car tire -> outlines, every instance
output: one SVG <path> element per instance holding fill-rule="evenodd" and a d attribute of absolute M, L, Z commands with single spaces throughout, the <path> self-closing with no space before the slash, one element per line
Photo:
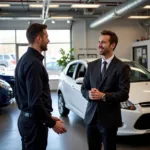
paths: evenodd
<path fill-rule="evenodd" d="M 61 116 L 67 116 L 69 114 L 70 110 L 69 109 L 65 107 L 65 103 L 62 93 L 59 93 L 58 98 L 58 109 Z"/>

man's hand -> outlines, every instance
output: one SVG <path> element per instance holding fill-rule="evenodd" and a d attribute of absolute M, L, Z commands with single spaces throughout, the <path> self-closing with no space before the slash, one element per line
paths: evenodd
<path fill-rule="evenodd" d="M 54 132 L 58 133 L 56 134 L 61 134 L 66 132 L 67 131 L 64 126 L 63 127 L 62 121 L 56 121 L 56 123 L 54 127 L 53 128 Z"/>
<path fill-rule="evenodd" d="M 105 93 L 100 92 L 98 89 L 94 88 L 92 88 L 89 92 L 89 98 L 93 100 L 101 100 L 104 94 Z"/>
<path fill-rule="evenodd" d="M 61 121 L 63 124 L 64 121 L 58 118 L 59 117 L 51 116 L 52 119 L 56 121 Z"/>

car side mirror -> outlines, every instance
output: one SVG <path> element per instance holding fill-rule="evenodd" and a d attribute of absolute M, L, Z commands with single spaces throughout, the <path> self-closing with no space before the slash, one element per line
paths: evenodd
<path fill-rule="evenodd" d="M 79 84 L 83 84 L 83 79 L 85 78 L 82 77 L 80 77 L 76 79 L 76 83 Z"/>

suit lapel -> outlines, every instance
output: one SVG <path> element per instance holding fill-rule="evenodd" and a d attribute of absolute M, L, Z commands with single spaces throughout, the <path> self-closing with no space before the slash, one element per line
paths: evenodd
<path fill-rule="evenodd" d="M 99 87 L 99 83 L 101 82 L 101 67 L 102 59 L 99 59 L 99 60 L 96 67 L 97 68 L 96 73 L 98 76 L 96 83 L 96 87 Z"/>
<path fill-rule="evenodd" d="M 103 80 L 101 80 L 99 88 L 101 85 L 102 85 L 108 75 L 111 74 L 112 71 L 115 67 L 116 57 L 114 55 L 114 57 L 109 65 L 109 67 L 108 67 L 104 76 Z"/>

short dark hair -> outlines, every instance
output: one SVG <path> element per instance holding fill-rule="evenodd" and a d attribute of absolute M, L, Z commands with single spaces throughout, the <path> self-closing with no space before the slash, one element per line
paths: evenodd
<path fill-rule="evenodd" d="M 40 35 L 42 36 L 43 34 L 43 30 L 47 28 L 47 25 L 43 24 L 33 23 L 35 24 L 31 24 L 28 28 L 26 34 L 27 39 L 29 43 L 29 44 L 33 44 L 37 36 Z"/>
<path fill-rule="evenodd" d="M 101 35 L 106 35 L 110 36 L 110 44 L 116 43 L 115 44 L 114 50 L 115 49 L 118 43 L 118 39 L 117 35 L 113 32 L 109 30 L 103 30 L 101 33 Z"/>

